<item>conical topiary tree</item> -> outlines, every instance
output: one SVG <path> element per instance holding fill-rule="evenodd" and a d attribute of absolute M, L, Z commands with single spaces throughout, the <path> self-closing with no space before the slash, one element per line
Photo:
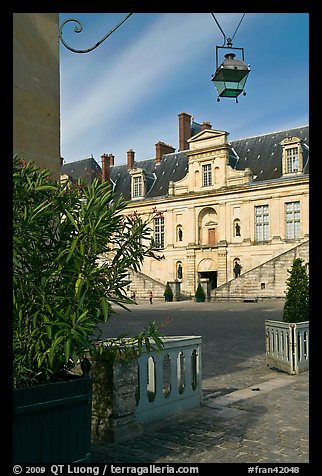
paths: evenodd
<path fill-rule="evenodd" d="M 169 282 L 167 282 L 166 287 L 164 293 L 164 297 L 166 302 L 172 302 L 173 300 L 173 292 L 170 286 Z"/>
<path fill-rule="evenodd" d="M 206 298 L 206 294 L 201 284 L 202 283 L 199 283 L 196 290 L 195 295 L 196 302 L 204 302 Z"/>
<path fill-rule="evenodd" d="M 287 286 L 286 295 L 286 299 L 283 310 L 283 322 L 298 322 L 309 321 L 309 279 L 307 271 L 302 259 L 297 257 L 293 262 L 292 269 L 287 271 L 291 273 L 286 282 Z"/>

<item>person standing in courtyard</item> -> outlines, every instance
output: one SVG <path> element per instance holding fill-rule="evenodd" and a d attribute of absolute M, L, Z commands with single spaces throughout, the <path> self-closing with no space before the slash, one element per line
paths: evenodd
<path fill-rule="evenodd" d="M 149 301 L 151 305 L 153 302 L 153 295 L 151 290 L 149 293 Z"/>

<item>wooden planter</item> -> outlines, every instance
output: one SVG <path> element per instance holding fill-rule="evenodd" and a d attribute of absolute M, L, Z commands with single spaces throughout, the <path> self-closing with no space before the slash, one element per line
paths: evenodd
<path fill-rule="evenodd" d="M 268 366 L 272 368 L 276 368 L 291 374 L 297 374 L 309 370 L 309 321 L 297 323 L 290 323 L 279 321 L 265 320 L 266 340 L 266 361 Z"/>
<path fill-rule="evenodd" d="M 195 302 L 205 302 L 205 297 L 200 296 L 196 296 L 195 298 Z"/>
<path fill-rule="evenodd" d="M 90 458 L 91 438 L 91 415 L 92 393 L 92 379 L 87 376 L 71 380 L 28 387 L 14 390 L 13 394 L 14 402 L 13 447 L 14 452 L 13 463 L 66 463 L 89 462 Z"/>

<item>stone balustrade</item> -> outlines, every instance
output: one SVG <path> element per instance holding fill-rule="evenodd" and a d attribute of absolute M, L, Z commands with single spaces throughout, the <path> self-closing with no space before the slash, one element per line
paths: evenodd
<path fill-rule="evenodd" d="M 143 424 L 151 421 L 155 421 L 180 411 L 189 409 L 202 405 L 201 354 L 201 336 L 175 336 L 162 338 L 163 348 L 159 351 L 144 352 L 138 357 L 132 359 L 127 365 L 121 360 L 116 360 L 112 363 L 108 356 L 92 361 L 93 396 L 92 413 L 92 436 L 93 440 L 118 442 L 138 434 L 143 431 Z"/>
<path fill-rule="evenodd" d="M 156 420 L 160 419 L 178 411 L 189 409 L 200 405 L 202 400 L 201 363 L 201 337 L 197 336 L 176 336 L 163 338 L 164 348 L 158 353 L 155 352 L 151 354 L 144 352 L 138 359 L 138 367 L 139 371 L 138 380 L 138 387 L 137 404 L 135 412 L 137 419 L 144 422 Z"/>
<path fill-rule="evenodd" d="M 309 369 L 309 321 L 297 323 L 290 323 L 271 320 L 265 320 L 266 338 L 266 359 L 268 367 L 274 367 L 289 373 L 290 374 L 298 374 Z"/>

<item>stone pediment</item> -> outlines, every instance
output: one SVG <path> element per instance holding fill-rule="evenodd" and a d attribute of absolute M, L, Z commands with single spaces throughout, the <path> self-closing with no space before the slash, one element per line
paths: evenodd
<path fill-rule="evenodd" d="M 218 222 L 216 222 L 212 220 L 208 221 L 206 224 L 205 222 L 205 226 L 209 227 L 212 226 L 218 225 Z"/>
<path fill-rule="evenodd" d="M 302 140 L 297 137 L 286 137 L 285 139 L 281 141 L 281 145 L 283 146 L 293 144 L 297 144 L 301 142 L 301 141 Z"/>
<path fill-rule="evenodd" d="M 209 129 L 205 129 L 194 136 L 188 140 L 189 146 L 189 150 L 195 150 L 223 146 L 227 144 L 227 137 L 228 133 L 226 131 L 222 131 Z"/>
<path fill-rule="evenodd" d="M 135 167 L 131 169 L 130 168 L 129 173 L 131 175 L 139 175 L 144 174 L 144 169 L 137 167 Z"/>

